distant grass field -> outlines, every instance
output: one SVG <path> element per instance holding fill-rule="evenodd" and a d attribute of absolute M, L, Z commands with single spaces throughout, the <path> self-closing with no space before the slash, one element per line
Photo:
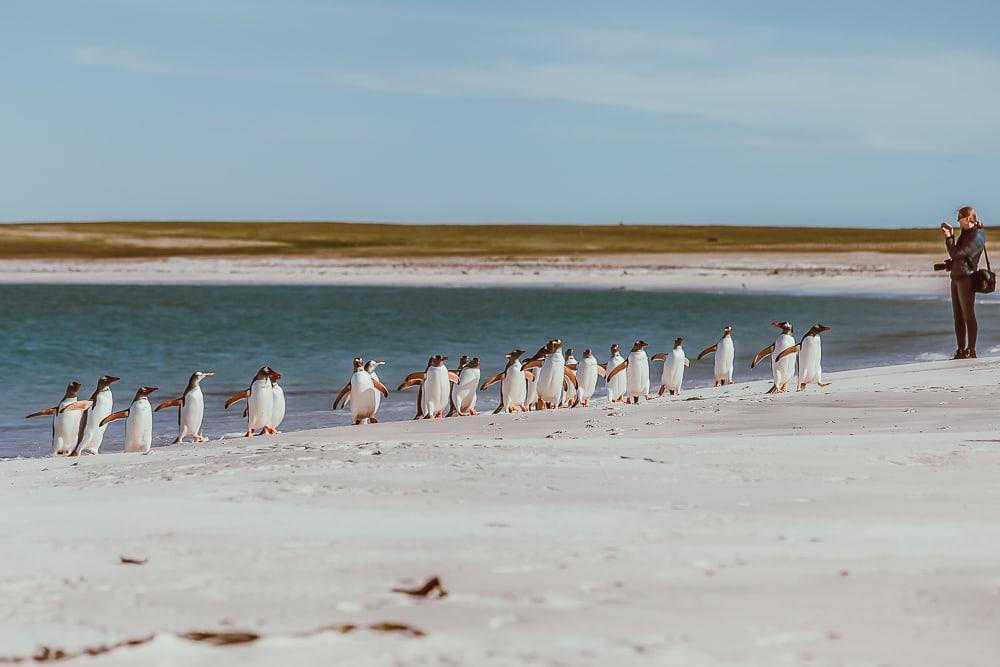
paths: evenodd
<path fill-rule="evenodd" d="M 451 256 L 504 257 L 582 256 L 603 254 L 670 253 L 834 252 L 875 251 L 890 253 L 922 253 L 942 250 L 938 229 L 877 230 L 842 228 L 631 226 L 484 225 L 480 226 L 273 222 L 135 222 L 22 224 L 0 225 L 0 259 L 85 259 L 214 256 L 314 256 L 384 258 Z"/>

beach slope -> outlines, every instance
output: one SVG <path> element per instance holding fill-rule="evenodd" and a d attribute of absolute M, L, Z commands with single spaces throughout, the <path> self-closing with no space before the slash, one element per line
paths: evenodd
<path fill-rule="evenodd" d="M 355 665 L 433 664 L 490 665 L 996 665 L 1000 657 L 1000 443 L 993 397 L 1000 378 L 1000 360 L 919 364 L 830 374 L 830 388 L 766 397 L 764 382 L 701 390 L 644 404 L 326 430 L 156 449 L 148 456 L 113 454 L 89 458 L 0 462 L 5 539 L 0 546 L 0 659 L 34 654 L 43 646 L 74 653 L 89 648 L 101 653 L 85 664 L 315 664 L 320 660 Z M 422 598 L 391 590 L 417 587 L 437 575 L 448 596 Z"/>

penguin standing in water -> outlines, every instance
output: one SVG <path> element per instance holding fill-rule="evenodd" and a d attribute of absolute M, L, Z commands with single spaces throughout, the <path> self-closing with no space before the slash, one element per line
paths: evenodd
<path fill-rule="evenodd" d="M 618 344 L 612 344 L 610 349 L 611 357 L 608 363 L 604 365 L 604 374 L 608 395 L 609 402 L 614 403 L 623 401 L 627 388 L 626 379 L 626 375 L 620 373 L 614 377 L 609 377 L 610 372 L 626 361 L 620 354 L 620 348 Z"/>
<path fill-rule="evenodd" d="M 152 417 L 153 413 L 148 396 L 159 389 L 155 387 L 142 386 L 137 390 L 129 408 L 115 412 L 102 419 L 100 425 L 104 426 L 113 421 L 121 419 L 127 419 L 125 426 L 125 445 L 124 452 L 129 453 L 148 453 L 151 447 L 152 433 Z"/>
<path fill-rule="evenodd" d="M 457 383 L 459 379 L 455 373 L 448 370 L 444 363 L 449 357 L 441 355 L 436 355 L 429 360 L 428 368 L 422 373 L 418 372 L 410 374 L 397 390 L 400 391 L 409 387 L 419 385 L 421 389 L 418 395 L 418 418 L 431 419 L 444 417 L 444 410 L 450 404 L 451 383 Z"/>
<path fill-rule="evenodd" d="M 341 391 L 333 402 L 333 410 L 337 410 L 341 406 L 350 401 L 352 425 L 358 425 L 364 423 L 378 423 L 376 415 L 380 405 L 381 398 L 388 395 L 388 390 L 377 378 L 377 374 L 367 368 L 377 368 L 378 363 L 362 366 L 362 357 L 357 357 L 353 359 L 354 371 L 350 380 Z"/>
<path fill-rule="evenodd" d="M 726 326 L 723 330 L 723 336 L 718 342 L 702 351 L 697 358 L 698 362 L 707 356 L 714 353 L 714 387 L 727 384 L 732 384 L 735 352 L 732 336 L 733 326 Z"/>
<path fill-rule="evenodd" d="M 752 361 L 751 368 L 769 355 L 772 361 L 773 387 L 766 393 L 782 393 L 787 392 L 787 384 L 795 374 L 796 351 L 784 355 L 780 354 L 788 349 L 796 346 L 793 336 L 793 326 L 788 322 L 775 322 L 771 324 L 781 330 L 774 343 L 759 351 Z"/>
<path fill-rule="evenodd" d="M 272 424 L 274 405 L 273 381 L 281 379 L 281 375 L 266 365 L 258 371 L 252 380 L 249 388 L 236 392 L 229 397 L 225 404 L 225 410 L 237 402 L 247 398 L 248 404 L 245 413 L 248 425 L 246 437 L 253 437 L 256 432 L 272 434 L 277 431 Z"/>
<path fill-rule="evenodd" d="M 571 370 L 575 370 L 578 386 L 575 406 L 589 407 L 591 399 L 596 389 L 597 378 L 606 374 L 605 368 L 599 364 L 589 348 L 584 350 L 582 361 L 576 364 Z"/>
<path fill-rule="evenodd" d="M 69 455 L 78 442 L 80 435 L 80 424 L 84 412 L 90 405 L 90 401 L 80 401 L 77 396 L 82 384 L 75 381 L 68 385 L 63 397 L 56 406 L 35 412 L 25 417 L 32 418 L 43 416 L 52 416 L 52 456 Z"/>
<path fill-rule="evenodd" d="M 102 420 L 113 412 L 113 398 L 110 385 L 120 380 L 118 376 L 104 375 L 99 379 L 95 390 L 88 401 L 89 405 L 84 412 L 81 418 L 79 439 L 69 456 L 76 456 L 80 454 L 97 454 L 103 442 L 106 426 L 101 425 Z"/>
<path fill-rule="evenodd" d="M 452 410 L 449 415 L 457 414 L 459 416 L 476 415 L 477 391 L 481 376 L 480 360 L 477 356 L 463 364 L 458 374 L 458 381 L 454 386 L 451 399 Z"/>
<path fill-rule="evenodd" d="M 626 378 L 626 390 L 625 395 L 627 403 L 638 403 L 641 396 L 648 400 L 651 398 L 649 394 L 650 383 L 649 376 L 649 361 L 645 348 L 649 346 L 644 340 L 638 340 L 634 343 L 627 360 L 612 369 L 605 378 L 609 382 L 624 371 Z"/>
<path fill-rule="evenodd" d="M 520 357 L 526 352 L 521 349 L 515 349 L 505 355 L 507 363 L 503 371 L 489 378 L 482 383 L 479 390 L 484 390 L 500 381 L 500 401 L 493 415 L 502 412 L 526 411 L 527 388 L 529 379 L 534 377 L 532 371 L 523 371 Z"/>
<path fill-rule="evenodd" d="M 661 385 L 658 392 L 658 396 L 662 396 L 667 390 L 671 396 L 680 394 L 685 368 L 690 366 L 690 362 L 687 358 L 682 347 L 683 339 L 679 337 L 674 340 L 674 348 L 668 353 L 660 353 L 653 356 L 651 360 L 664 362 L 661 378 Z"/>
<path fill-rule="evenodd" d="M 187 386 L 181 396 L 182 397 L 161 402 L 154 410 L 154 413 L 167 408 L 178 407 L 178 422 L 179 436 L 170 444 L 177 444 L 182 443 L 185 437 L 191 435 L 196 443 L 205 442 L 207 438 L 201 435 L 201 429 L 204 413 L 204 399 L 200 384 L 204 378 L 214 376 L 214 372 L 208 371 L 197 371 L 190 376 Z"/>
<path fill-rule="evenodd" d="M 777 357 L 777 361 L 783 361 L 786 356 L 797 353 L 798 359 L 798 386 L 797 391 L 803 391 L 808 384 L 816 384 L 820 387 L 825 387 L 830 384 L 822 382 L 822 369 L 821 365 L 822 347 L 820 335 L 831 330 L 830 327 L 820 324 L 816 324 L 804 335 L 799 344 L 784 350 Z"/>

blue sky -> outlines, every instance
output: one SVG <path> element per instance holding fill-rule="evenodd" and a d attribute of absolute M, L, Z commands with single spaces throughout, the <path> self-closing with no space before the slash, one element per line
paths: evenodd
<path fill-rule="evenodd" d="M 759 2 L 321 2 L 317 0 L 104 0 L 49 2 L 6 0 L 0 7 L 0 220 L 189 219 L 321 219 L 410 222 L 645 223 L 797 224 L 887 226 L 935 225 L 968 201 L 988 224 L 1000 212 L 1000 7 L 990 2 Z"/>

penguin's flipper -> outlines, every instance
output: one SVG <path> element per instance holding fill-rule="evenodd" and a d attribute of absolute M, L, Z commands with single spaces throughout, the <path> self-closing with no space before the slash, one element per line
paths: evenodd
<path fill-rule="evenodd" d="M 606 368 L 607 364 L 600 364 L 595 368 L 597 368 L 597 372 L 599 376 L 604 377 L 606 377 L 607 373 L 607 369 Z"/>
<path fill-rule="evenodd" d="M 29 414 L 24 418 L 32 418 L 42 416 L 48 416 L 57 414 L 58 408 L 56 407 L 52 407 L 46 409 Z"/>
<path fill-rule="evenodd" d="M 701 352 L 697 357 L 697 361 L 701 360 L 705 357 L 716 352 L 718 347 L 717 343 L 712 345 Z"/>
<path fill-rule="evenodd" d="M 533 381 L 535 377 L 533 372 L 529 370 L 524 370 L 522 371 L 524 376 L 527 381 Z"/>
<path fill-rule="evenodd" d="M 650 359 L 651 362 L 665 361 L 668 355 L 667 353 L 658 353 L 653 355 Z"/>
<path fill-rule="evenodd" d="M 543 365 L 543 359 L 531 359 L 522 365 L 522 370 L 529 370 L 533 368 L 537 368 Z"/>
<path fill-rule="evenodd" d="M 800 349 L 800 345 L 793 345 L 780 352 L 775 359 L 775 363 L 776 362 L 780 361 L 787 356 L 797 353 Z"/>
<path fill-rule="evenodd" d="M 232 405 L 237 402 L 244 399 L 248 399 L 250 394 L 250 389 L 249 388 L 233 393 L 227 400 L 225 404 L 224 409 L 228 409 Z"/>
<path fill-rule="evenodd" d="M 373 384 L 376 390 L 383 394 L 383 396 L 387 398 L 389 393 L 388 389 L 381 383 L 377 380 L 373 380 Z"/>
<path fill-rule="evenodd" d="M 180 407 L 182 404 L 182 399 L 171 399 L 163 402 L 158 405 L 154 410 L 155 413 L 163 409 L 175 407 Z"/>
<path fill-rule="evenodd" d="M 689 358 L 685 357 L 684 362 L 684 366 L 689 368 L 691 366 L 691 362 Z"/>
<path fill-rule="evenodd" d="M 414 386 L 422 385 L 424 381 L 423 377 L 418 377 L 420 378 L 415 378 L 404 381 L 397 389 L 398 392 L 411 387 Z M 423 375 L 421 372 L 421 376 Z"/>
<path fill-rule="evenodd" d="M 459 375 L 452 371 L 448 371 L 449 382 L 457 384 L 459 381 Z"/>
<path fill-rule="evenodd" d="M 417 371 L 419 372 L 413 372 L 406 376 L 404 383 L 415 379 L 423 379 L 425 376 L 425 372 Z"/>
<path fill-rule="evenodd" d="M 503 371 L 489 378 L 483 382 L 480 386 L 480 391 L 486 390 L 487 388 L 500 381 L 505 377 L 506 371 Z"/>
<path fill-rule="evenodd" d="M 753 359 L 751 363 L 751 368 L 753 368 L 762 360 L 767 357 L 773 352 L 775 345 L 773 343 L 758 352 Z"/>
<path fill-rule="evenodd" d="M 610 381 L 615 375 L 625 370 L 629 364 L 627 360 L 617 366 L 611 371 L 606 375 L 606 381 Z"/>
<path fill-rule="evenodd" d="M 574 388 L 578 389 L 578 382 L 576 376 L 573 372 L 569 367 L 564 367 L 564 374 L 569 380 L 572 384 Z"/>
<path fill-rule="evenodd" d="M 493 412 L 492 414 L 498 414 L 503 411 L 503 405 L 501 402 Z"/>
<path fill-rule="evenodd" d="M 73 411 L 86 410 L 90 408 L 92 404 L 92 402 L 88 400 L 80 400 L 69 404 L 59 410 L 59 414 L 69 411 Z"/>
<path fill-rule="evenodd" d="M 351 383 L 347 383 L 344 387 L 339 393 L 335 399 L 332 405 L 332 410 L 338 410 L 338 405 L 342 400 L 349 396 L 351 387 Z M 346 406 L 346 400 L 345 403 Z"/>
<path fill-rule="evenodd" d="M 126 409 L 109 414 L 109 415 L 100 421 L 99 426 L 104 426 L 109 423 L 113 421 L 127 418 L 130 410 Z"/>

